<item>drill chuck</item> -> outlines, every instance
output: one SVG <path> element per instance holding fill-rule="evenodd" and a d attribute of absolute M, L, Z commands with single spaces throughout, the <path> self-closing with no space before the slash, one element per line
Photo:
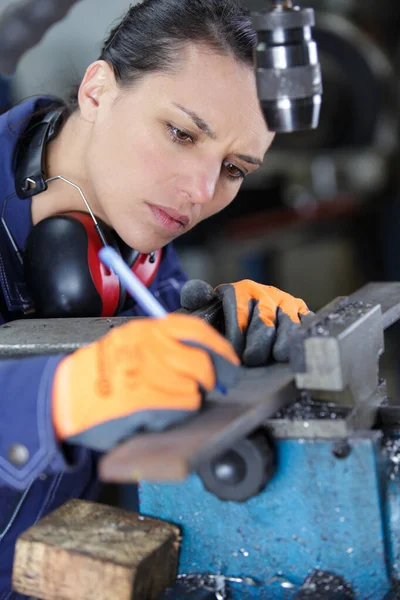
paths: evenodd
<path fill-rule="evenodd" d="M 314 9 L 303 9 L 292 5 L 291 0 L 281 1 L 275 1 L 273 7 L 261 12 L 256 12 L 252 14 L 253 25 L 258 35 L 258 42 L 255 53 L 258 93 L 262 104 L 269 129 L 276 132 L 291 132 L 310 129 L 314 129 L 318 126 L 322 97 L 322 81 L 317 46 L 312 37 L 312 28 L 315 24 Z"/>

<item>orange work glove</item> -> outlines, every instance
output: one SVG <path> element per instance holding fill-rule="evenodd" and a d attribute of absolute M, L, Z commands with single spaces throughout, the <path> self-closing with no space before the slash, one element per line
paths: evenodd
<path fill-rule="evenodd" d="M 305 316 L 312 315 L 304 302 L 274 287 L 259 284 L 253 281 L 245 280 L 236 283 L 219 285 L 215 290 L 206 282 L 199 280 L 190 280 L 183 286 L 181 294 L 181 303 L 182 307 L 192 311 L 202 308 L 217 298 L 222 300 L 226 337 L 233 345 L 243 364 L 250 367 L 265 365 L 272 358 L 277 361 L 289 361 L 290 332 L 295 328 L 299 326 Z"/>
<path fill-rule="evenodd" d="M 195 412 L 201 407 L 203 391 L 208 392 L 214 389 L 217 383 L 226 389 L 234 385 L 238 379 L 240 362 L 229 342 L 210 326 L 197 317 L 173 314 L 163 319 L 140 319 L 114 329 L 103 338 L 79 350 L 63 359 L 56 371 L 53 387 L 53 422 L 58 439 L 103 451 L 110 449 L 139 430 L 161 430 Z"/>

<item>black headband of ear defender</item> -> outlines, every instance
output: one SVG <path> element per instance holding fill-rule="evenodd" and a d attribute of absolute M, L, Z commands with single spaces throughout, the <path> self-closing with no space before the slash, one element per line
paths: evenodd
<path fill-rule="evenodd" d="M 33 115 L 27 127 L 21 137 L 17 146 L 14 158 L 15 170 L 15 186 L 16 192 L 19 198 L 24 199 L 29 198 L 46 190 L 47 188 L 46 177 L 46 145 L 50 141 L 57 135 L 63 123 L 66 113 L 65 106 L 60 102 L 44 113 Z"/>

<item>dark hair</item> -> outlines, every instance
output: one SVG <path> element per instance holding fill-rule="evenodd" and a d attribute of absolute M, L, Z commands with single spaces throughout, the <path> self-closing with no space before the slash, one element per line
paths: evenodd
<path fill-rule="evenodd" d="M 99 58 L 106 61 L 112 66 L 117 81 L 124 87 L 135 83 L 148 73 L 170 71 L 179 64 L 179 54 L 187 43 L 202 43 L 222 54 L 231 55 L 241 62 L 253 66 L 253 52 L 256 42 L 256 34 L 251 24 L 250 13 L 238 0 L 144 0 L 143 2 L 130 7 L 120 24 L 113 29 L 104 44 Z"/>

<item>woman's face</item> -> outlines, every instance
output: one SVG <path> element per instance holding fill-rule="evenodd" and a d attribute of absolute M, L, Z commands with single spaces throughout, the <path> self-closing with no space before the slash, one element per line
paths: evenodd
<path fill-rule="evenodd" d="M 106 64 L 100 65 L 105 82 L 104 89 L 98 98 L 86 149 L 85 170 L 97 214 L 105 219 L 119 234 L 126 243 L 142 252 L 149 252 L 159 248 L 191 229 L 198 223 L 223 209 L 232 202 L 239 190 L 244 177 L 258 169 L 274 135 L 267 130 L 258 99 L 254 72 L 229 56 L 222 56 L 205 47 L 188 46 L 183 54 L 183 59 L 173 74 L 151 74 L 130 89 L 121 89 L 109 80 L 114 77 Z M 93 69 L 93 78 L 99 77 L 98 69 Z M 84 92 L 81 85 L 80 102 Z"/>

